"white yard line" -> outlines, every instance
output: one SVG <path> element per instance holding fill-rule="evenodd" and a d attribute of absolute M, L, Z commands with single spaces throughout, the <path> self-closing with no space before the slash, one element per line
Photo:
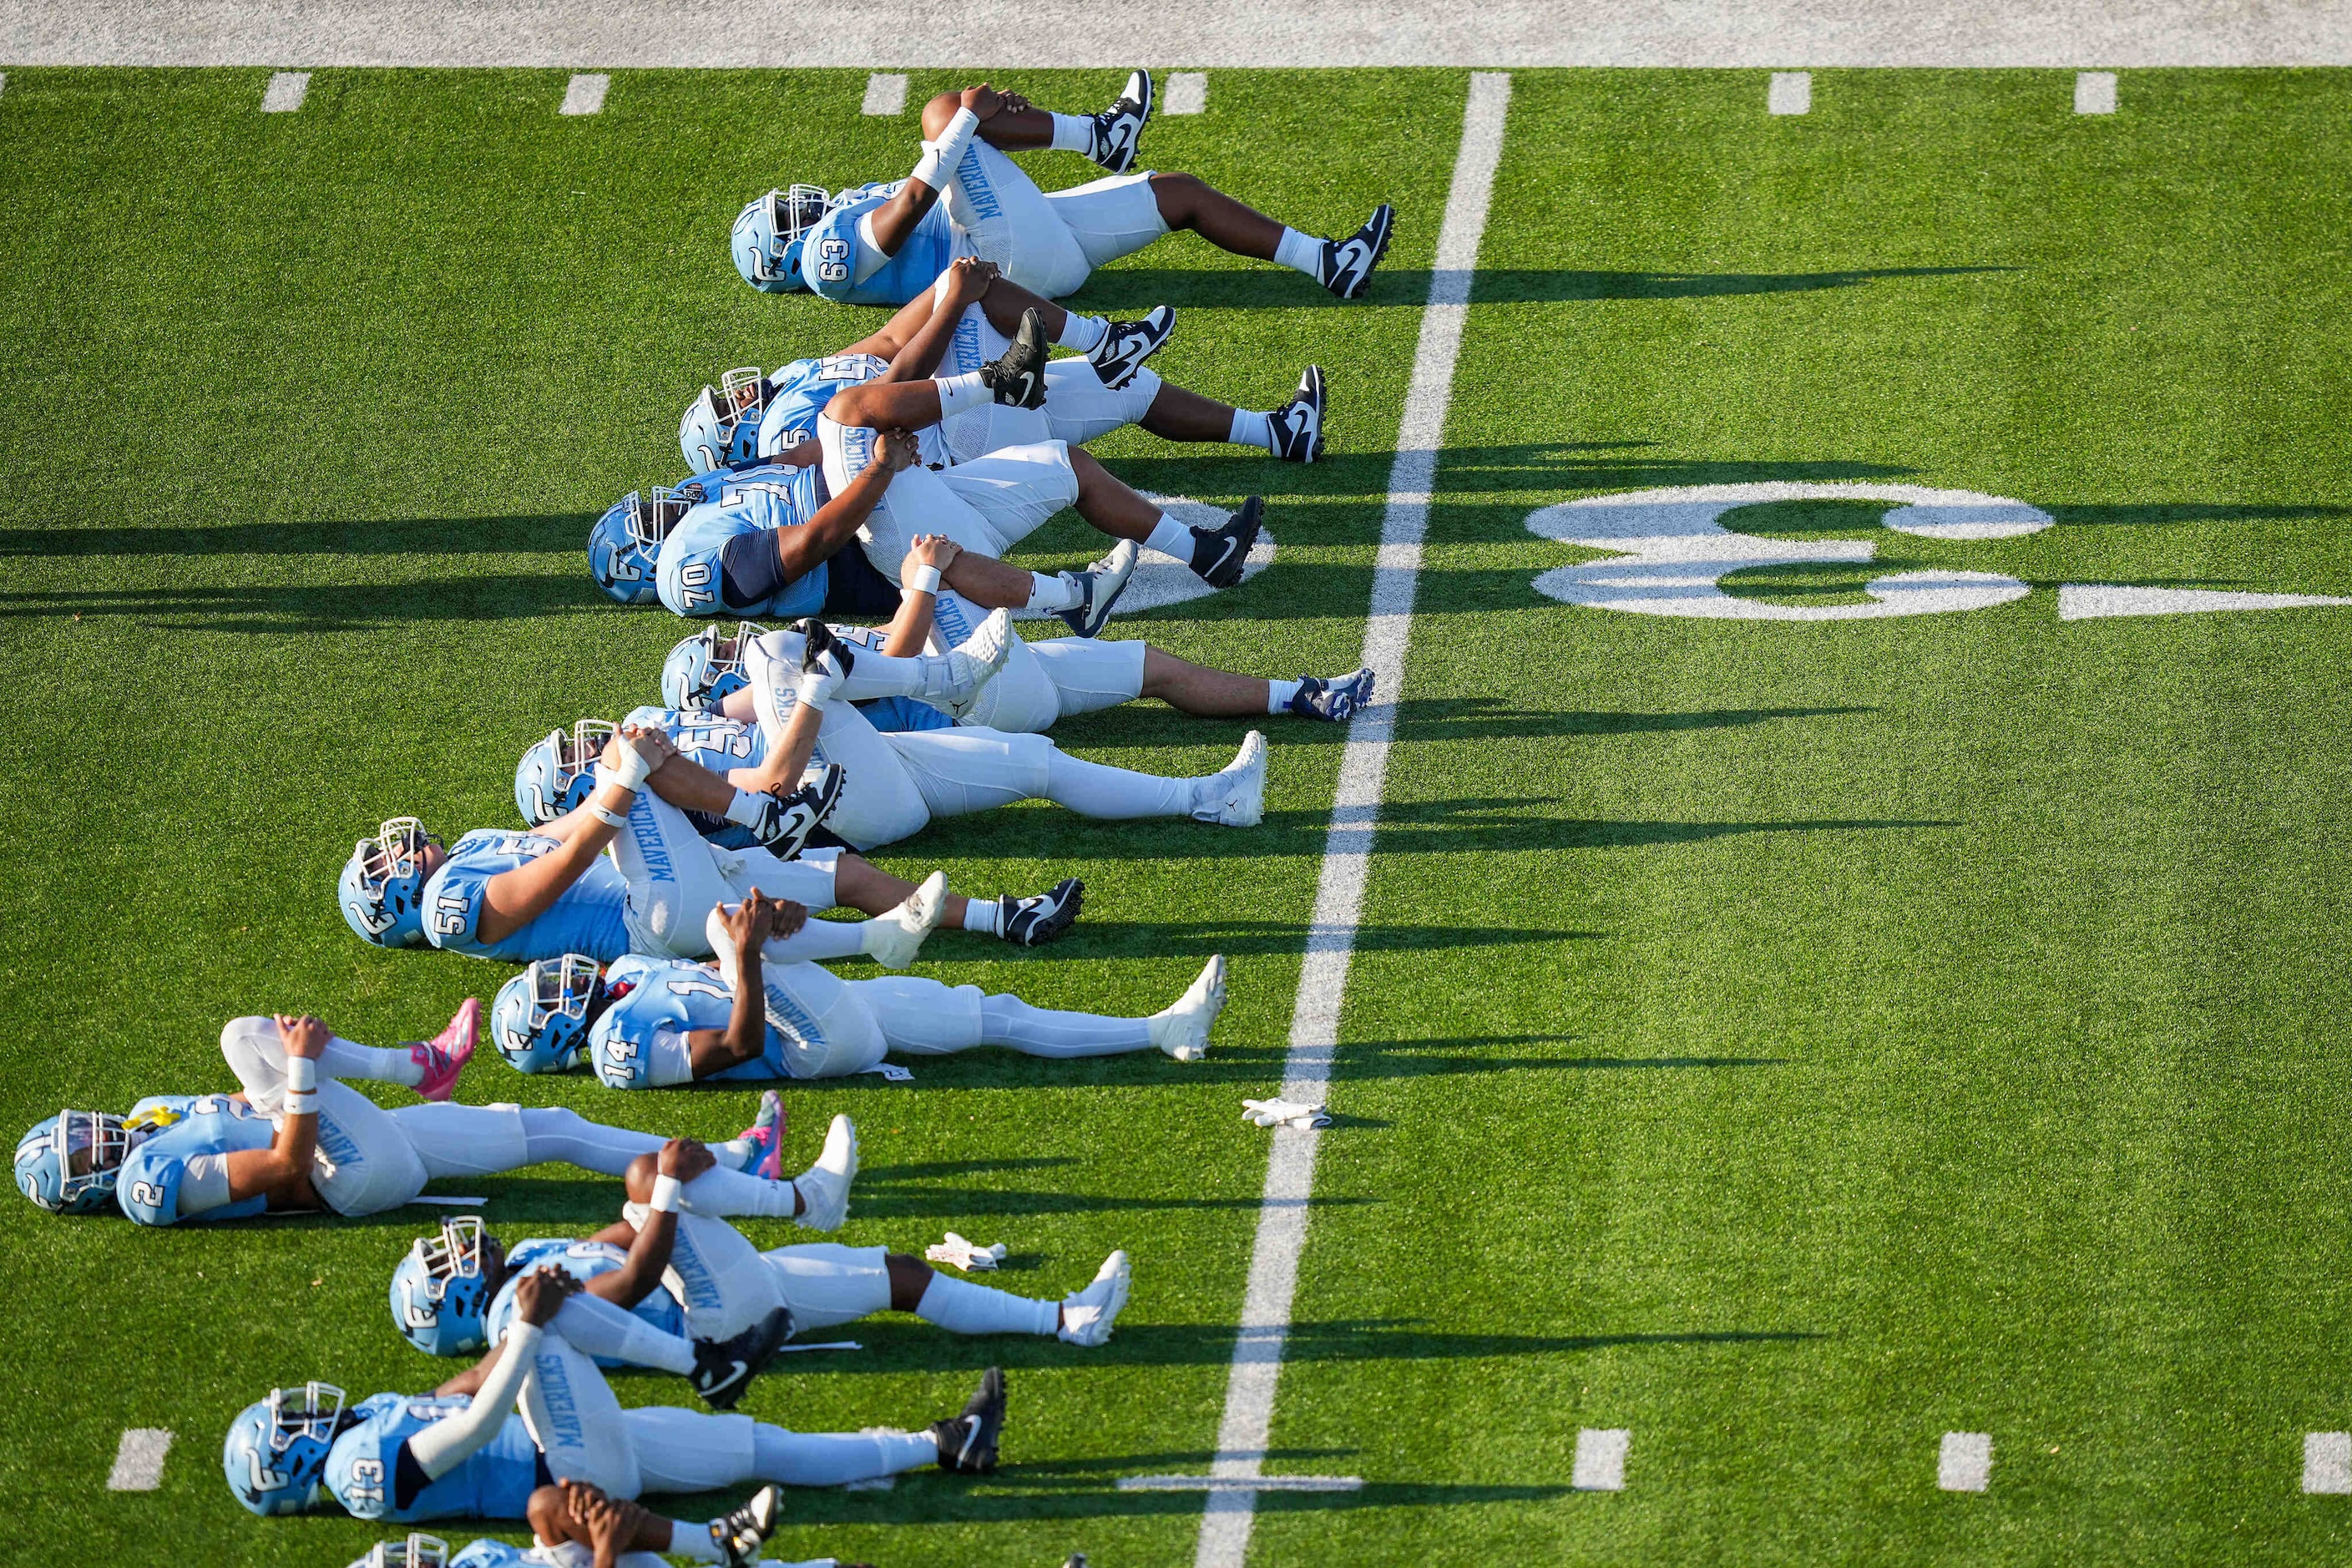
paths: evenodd
<path fill-rule="evenodd" d="M 867 116 L 898 116 L 903 112 L 908 91 L 908 77 L 902 74 L 875 72 L 868 77 L 861 107 L 861 114 Z"/>
<path fill-rule="evenodd" d="M 2307 1432 L 2305 1441 L 2305 1465 L 2301 1489 L 2305 1494 L 2328 1495 L 2352 1494 L 2352 1434 L 2342 1432 Z"/>
<path fill-rule="evenodd" d="M 299 110 L 306 100 L 310 73 L 306 71 L 281 71 L 273 74 L 267 85 L 261 109 L 265 113 L 293 112 Z"/>
<path fill-rule="evenodd" d="M 118 1491 L 151 1491 L 159 1489 L 164 1460 L 174 1436 L 168 1428 L 126 1428 L 121 1436 L 116 1458 L 107 1481 L 108 1489 Z"/>
<path fill-rule="evenodd" d="M 1624 1489 L 1624 1465 L 1630 1443 L 1629 1429 L 1586 1429 L 1580 1430 L 1573 1457 L 1571 1485 L 1580 1491 L 1616 1491 Z"/>
<path fill-rule="evenodd" d="M 570 78 L 565 96 L 559 109 L 559 114 L 569 116 L 594 115 L 602 110 L 609 87 L 609 76 L 602 73 L 576 73 Z"/>
<path fill-rule="evenodd" d="M 1173 116 L 1197 115 L 1204 112 L 1207 86 L 1207 74 L 1201 72 L 1177 72 L 1168 75 L 1159 113 Z"/>
<path fill-rule="evenodd" d="M 1192 68 L 1425 66 L 1507 68 L 1551 66 L 1685 67 L 1782 69 L 1859 67 L 2321 66 L 2352 64 L 2352 7 L 2338 0 L 1916 0 L 1863 5 L 1853 0 L 1695 0 L 1627 6 L 1619 0 L 1480 0 L 1472 5 L 1401 5 L 1394 0 L 1192 0 L 1183 5 L 1105 5 L 1099 0 L 916 0 L 828 7 L 820 26 L 780 26 L 772 6 L 683 6 L 670 0 L 0 0 L 0 65 L 451 66 L 562 68 L 697 67 L 1113 70 L 1180 61 Z"/>
<path fill-rule="evenodd" d="M 1456 361 L 1504 132 L 1511 83 L 1507 75 L 1480 72 L 1471 79 L 1463 134 L 1442 226 L 1390 480 L 1361 662 L 1376 670 L 1379 702 L 1354 719 L 1345 745 L 1290 1033 L 1283 1098 L 1308 1102 L 1326 1100 L 1349 969 L 1362 906 L 1404 664 L 1423 548 Z M 1258 1479 L 1267 1442 L 1307 1226 L 1319 1131 L 1276 1129 L 1226 1397 L 1196 1559 L 1197 1568 L 1242 1568 L 1252 1532 Z"/>
<path fill-rule="evenodd" d="M 1937 1468 L 1937 1487 L 1946 1491 L 1982 1492 L 1988 1489 L 1991 1462 L 1991 1437 L 1986 1433 L 1947 1432 L 1940 1442 Z"/>
<path fill-rule="evenodd" d="M 1804 115 L 1810 112 L 1811 98 L 1811 80 L 1810 72 L 1774 72 L 1768 86 L 1768 113 L 1774 116 Z"/>

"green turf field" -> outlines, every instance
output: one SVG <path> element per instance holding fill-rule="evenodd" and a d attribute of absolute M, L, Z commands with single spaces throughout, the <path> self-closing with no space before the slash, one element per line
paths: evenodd
<path fill-rule="evenodd" d="M 2304 1434 L 2348 1428 L 2343 1116 L 2352 611 L 2316 608 L 2060 621 L 2061 584 L 2352 595 L 2344 282 L 2352 201 L 2352 75 L 2331 72 L 2126 72 L 2117 115 L 2073 115 L 2068 72 L 1818 71 L 1807 116 L 1768 117 L 1762 72 L 1518 72 L 1463 349 L 1268 1470 L 1364 1477 L 1362 1493 L 1262 1499 L 1252 1560 L 1265 1563 L 2314 1562 L 2352 1542 L 2352 1500 L 2303 1495 Z M 232 1014 L 306 1008 L 371 1043 L 428 1032 L 505 968 L 356 943 L 330 892 L 353 838 L 399 811 L 446 831 L 510 823 L 513 759 L 549 727 L 647 701 L 677 622 L 606 605 L 583 572 L 587 524 L 623 490 L 675 476 L 677 411 L 719 370 L 836 348 L 880 315 L 753 294 L 722 248 L 737 205 L 783 177 L 842 184 L 904 171 L 913 121 L 858 115 L 864 72 L 616 73 L 601 115 L 558 119 L 565 72 L 319 71 L 299 114 L 257 114 L 267 71 L 10 70 L 0 100 L 0 978 L 8 986 L 0 1124 L 230 1084 L 215 1036 Z M 803 1430 L 926 1423 L 996 1361 L 1013 1384 L 1003 1471 L 797 1495 L 774 1554 L 1034 1568 L 1083 1548 L 1100 1568 L 1192 1562 L 1200 1495 L 1118 1492 L 1119 1476 L 1205 1471 L 1213 1448 L 1268 1146 L 1237 1105 L 1277 1083 L 1343 732 L 1279 721 L 1264 827 L 1106 826 L 1045 806 L 947 823 L 877 858 L 986 893 L 1084 876 L 1088 917 L 1049 950 L 941 937 L 918 971 L 1060 1005 L 1149 1012 L 1223 951 L 1235 993 L 1210 1060 L 1041 1064 L 993 1052 L 791 1093 L 797 1165 L 835 1110 L 858 1118 L 866 1163 L 842 1240 L 918 1251 L 946 1229 L 1012 1245 L 1011 1289 L 1058 1296 L 1127 1247 L 1137 1292 L 1108 1348 L 953 1338 L 906 1319 L 859 1325 L 864 1354 L 788 1359 L 743 1408 Z M 1145 153 L 1324 232 L 1394 200 L 1399 237 L 1366 302 L 1341 306 L 1300 277 L 1176 239 L 1097 276 L 1076 304 L 1182 312 L 1161 373 L 1219 397 L 1270 407 L 1311 358 L 1333 386 L 1332 454 L 1313 469 L 1124 433 L 1097 451 L 1139 487 L 1223 504 L 1265 491 L 1277 563 L 1236 591 L 1114 623 L 1187 656 L 1273 675 L 1352 667 L 1467 74 L 1213 72 L 1204 115 L 1154 122 Z M 391 1332 L 384 1281 L 427 1213 L 141 1231 L 0 1204 L 8 1398 L 0 1402 L 0 1560 L 341 1565 L 384 1532 L 340 1518 L 256 1521 L 234 1503 L 215 1462 L 227 1418 L 276 1382 L 415 1391 L 446 1374 Z M 1532 578 L 1601 555 L 1530 533 L 1529 513 L 1603 492 L 1773 481 L 1914 484 L 2019 499 L 2056 520 L 2027 537 L 1956 542 L 1888 532 L 1872 502 L 1784 501 L 1727 513 L 1724 527 L 1780 540 L 1875 539 L 1873 565 L 1742 573 L 1726 590 L 1781 605 L 1838 607 L 1882 572 L 2000 573 L 2032 591 L 1999 607 L 1874 620 L 1707 620 L 1569 606 Z M 719 1138 L 749 1117 L 741 1087 L 628 1095 L 512 1073 L 486 1051 L 460 1098 L 566 1104 L 606 1121 Z M 1070 750 L 1166 773 L 1217 767 L 1246 728 L 1141 705 L 1064 724 Z M 613 1207 L 607 1184 L 548 1173 L 481 1184 L 502 1236 L 593 1230 Z M 176 1433 L 160 1491 L 105 1489 L 127 1426 Z M 1623 1491 L 1571 1489 L 1579 1429 L 1630 1430 Z M 1990 1491 L 1940 1492 L 1937 1446 L 1946 1431 L 1993 1435 Z M 1113 72 L 1021 79 L 1044 103 L 1107 101 Z M 1074 565 L 1094 536 L 1061 519 L 1023 559 Z M 625 1404 L 690 1403 L 677 1384 L 617 1378 Z"/>

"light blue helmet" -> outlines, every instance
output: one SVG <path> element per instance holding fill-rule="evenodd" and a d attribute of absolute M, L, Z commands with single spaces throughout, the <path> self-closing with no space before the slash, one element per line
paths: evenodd
<path fill-rule="evenodd" d="M 364 1556 L 350 1564 L 348 1568 L 502 1568 L 525 1562 L 520 1550 L 504 1542 L 478 1542 L 474 1545 L 498 1545 L 507 1555 L 474 1557 L 472 1546 L 453 1560 L 445 1540 L 420 1532 L 412 1532 L 404 1539 L 376 1543 Z"/>
<path fill-rule="evenodd" d="M 592 530 L 588 547 L 591 574 L 607 596 L 625 605 L 650 604 L 657 598 L 656 568 L 661 543 L 688 510 L 705 498 L 700 485 L 688 483 L 670 488 L 654 487 L 649 493 L 631 491 L 604 513 Z"/>
<path fill-rule="evenodd" d="M 706 384 L 682 415 L 679 426 L 680 451 L 691 473 L 701 474 L 757 459 L 761 425 L 770 388 L 764 373 L 755 365 L 725 371 L 717 388 Z"/>
<path fill-rule="evenodd" d="M 555 730 L 525 751 L 519 763 L 514 785 L 516 804 L 527 826 L 537 826 L 577 808 L 591 794 L 594 785 L 593 766 L 617 728 L 612 722 L 583 718 L 568 731 Z"/>
<path fill-rule="evenodd" d="M 601 994 L 601 973 L 596 961 L 589 955 L 576 952 L 537 961 L 502 984 L 491 1010 L 490 1034 L 497 1049 L 516 1069 L 528 1073 L 559 1072 L 578 1064 L 588 1047 L 588 1012 Z"/>
<path fill-rule="evenodd" d="M 740 274 L 754 288 L 771 293 L 788 292 L 806 287 L 802 267 L 803 235 L 822 218 L 831 204 L 828 193 L 821 186 L 797 184 L 784 189 L 773 189 L 745 205 L 731 226 L 730 251 Z"/>
<path fill-rule="evenodd" d="M 716 711 L 722 700 L 747 683 L 742 669 L 742 650 L 750 641 L 765 634 L 765 627 L 745 620 L 730 630 L 713 623 L 677 642 L 666 658 L 660 681 L 664 705 L 671 710 Z"/>
<path fill-rule="evenodd" d="M 120 1170 L 131 1146 L 123 1119 L 104 1113 L 67 1110 L 30 1129 L 19 1141 L 15 1156 L 16 1181 L 29 1201 L 51 1213 L 81 1214 L 99 1210 L 111 1204 Z"/>
<path fill-rule="evenodd" d="M 248 1510 L 263 1516 L 297 1513 L 308 1507 L 316 1495 L 341 1419 L 344 1396 L 341 1389 L 314 1380 L 299 1389 L 273 1389 L 265 1400 L 246 1407 L 231 1424 L 223 1449 L 224 1472 L 232 1491 Z"/>
<path fill-rule="evenodd" d="M 396 948 L 420 945 L 424 940 L 422 905 L 426 873 L 422 852 L 427 844 L 439 845 L 440 839 L 425 831 L 419 819 L 405 816 L 384 820 L 374 838 L 359 840 L 339 879 L 338 895 L 344 919 L 357 935 L 373 944 Z"/>
<path fill-rule="evenodd" d="M 436 1236 L 418 1237 L 392 1277 L 388 1299 L 395 1324 L 411 1344 L 431 1355 L 453 1356 L 482 1349 L 487 1344 L 486 1316 L 496 1289 L 486 1268 L 483 1223 L 478 1215 L 445 1218 Z"/>

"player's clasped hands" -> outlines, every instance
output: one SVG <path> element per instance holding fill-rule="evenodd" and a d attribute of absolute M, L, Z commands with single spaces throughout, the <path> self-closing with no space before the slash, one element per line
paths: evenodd
<path fill-rule="evenodd" d="M 928 566 L 944 573 L 962 552 L 962 547 L 952 540 L 940 535 L 919 535 L 913 541 L 902 565 L 902 577 L 918 566 Z"/>
<path fill-rule="evenodd" d="M 805 925 L 809 912 L 806 906 L 790 900 L 771 897 L 755 888 L 748 892 L 741 903 L 725 915 L 726 926 L 740 952 L 751 951 L 772 938 L 793 936 Z"/>
<path fill-rule="evenodd" d="M 690 1182 L 717 1166 L 717 1157 L 699 1141 L 688 1138 L 667 1140 L 656 1157 L 656 1171 L 659 1175 L 671 1177 L 683 1184 Z M 779 1128 L 780 1133 L 783 1124 L 780 1118 Z"/>
<path fill-rule="evenodd" d="M 331 1031 L 316 1016 L 306 1015 L 299 1016 L 274 1015 L 274 1020 L 280 1041 L 288 1057 L 316 1060 L 322 1056 L 327 1043 L 332 1037 Z"/>
<path fill-rule="evenodd" d="M 583 1289 L 583 1281 L 573 1275 L 541 1267 L 526 1276 L 516 1285 L 516 1311 L 521 1321 L 543 1328 L 552 1321 L 566 1299 Z"/>

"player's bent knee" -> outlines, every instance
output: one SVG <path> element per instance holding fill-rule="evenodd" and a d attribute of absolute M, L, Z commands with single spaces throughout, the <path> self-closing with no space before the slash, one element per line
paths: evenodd
<path fill-rule="evenodd" d="M 1210 188 L 1195 175 L 1179 172 L 1159 172 L 1148 176 L 1152 194 L 1163 219 L 1172 227 L 1186 226 L 1193 216 L 1199 198 Z"/>
<path fill-rule="evenodd" d="M 935 139 L 943 132 L 961 106 L 961 91 L 950 90 L 935 95 L 926 102 L 920 118 L 926 139 Z"/>
<path fill-rule="evenodd" d="M 656 1154 L 646 1152 L 635 1157 L 625 1170 L 624 1176 L 625 1189 L 631 1202 L 648 1202 L 658 1173 Z"/>

